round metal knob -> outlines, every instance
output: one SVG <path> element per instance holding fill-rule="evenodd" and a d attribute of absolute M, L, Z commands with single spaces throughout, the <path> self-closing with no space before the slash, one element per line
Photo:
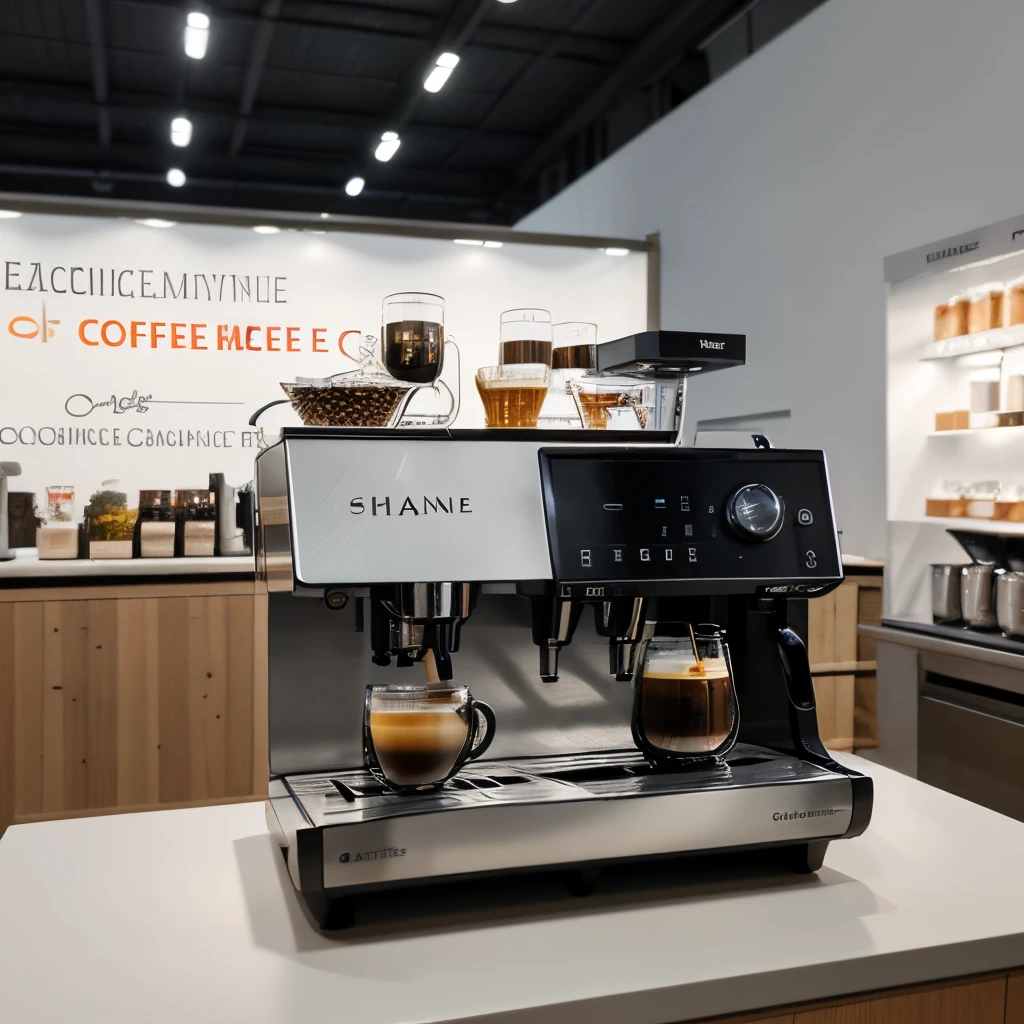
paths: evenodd
<path fill-rule="evenodd" d="M 783 525 L 785 514 L 785 505 L 781 498 L 769 487 L 763 484 L 748 484 L 737 490 L 729 500 L 726 507 L 726 515 L 731 526 L 744 538 L 759 541 L 767 541 L 777 536 Z"/>

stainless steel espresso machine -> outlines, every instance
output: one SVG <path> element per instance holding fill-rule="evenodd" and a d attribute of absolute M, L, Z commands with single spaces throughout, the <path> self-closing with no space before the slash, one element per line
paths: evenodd
<path fill-rule="evenodd" d="M 843 578 L 824 454 L 815 451 L 693 449 L 677 445 L 673 433 L 503 430 L 475 431 L 293 428 L 257 459 L 257 570 L 266 587 L 269 643 L 270 830 L 285 851 L 289 874 L 323 929 L 350 925 L 354 898 L 378 890 L 482 875 L 560 869 L 579 894 L 591 888 L 603 864 L 719 851 L 760 850 L 802 873 L 819 869 L 830 840 L 857 836 L 868 826 L 872 781 L 833 762 L 819 740 L 806 648 L 789 624 L 789 601 L 826 594 Z M 648 623 L 666 621 L 717 623 L 728 637 L 740 710 L 739 741 L 723 761 L 672 770 L 648 763 L 633 743 L 630 724 L 637 647 Z M 469 764 L 436 793 L 394 794 L 365 768 L 362 744 L 364 689 L 370 683 L 422 682 L 428 652 L 440 678 L 466 685 L 496 713 L 497 731 L 485 757 Z M 632 373 L 685 372 L 730 364 L 721 350 L 701 351 L 695 334 L 686 359 L 615 350 L 616 366 L 632 363 Z"/>

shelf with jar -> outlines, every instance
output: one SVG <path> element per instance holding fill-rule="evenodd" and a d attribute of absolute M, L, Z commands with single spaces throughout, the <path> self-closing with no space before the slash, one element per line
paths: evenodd
<path fill-rule="evenodd" d="M 934 310 L 934 340 L 921 355 L 922 360 L 948 359 L 970 354 L 1011 348 L 1024 344 L 1024 276 L 1009 282 L 991 282 L 969 289 L 938 304 Z"/>

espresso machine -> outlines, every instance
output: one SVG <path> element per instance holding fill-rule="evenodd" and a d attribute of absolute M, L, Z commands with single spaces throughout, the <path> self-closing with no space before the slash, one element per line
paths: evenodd
<path fill-rule="evenodd" d="M 266 591 L 269 656 L 269 829 L 285 853 L 289 874 L 322 929 L 351 925 L 356 900 L 380 890 L 496 874 L 559 870 L 579 895 L 590 891 L 603 865 L 748 849 L 804 873 L 819 869 L 830 841 L 860 835 L 871 819 L 872 781 L 832 760 L 820 741 L 806 647 L 790 624 L 790 606 L 832 591 L 844 579 L 825 458 L 821 451 L 759 449 L 721 450 L 682 447 L 676 422 L 669 431 L 400 430 L 290 427 L 257 460 L 256 554 L 258 579 Z M 737 743 L 723 761 L 674 769 L 648 763 L 632 741 L 630 722 L 638 645 L 655 621 L 715 622 L 728 636 L 741 716 Z M 494 710 L 498 726 L 491 747 L 435 793 L 395 794 L 366 769 L 362 746 L 363 696 L 368 683 L 422 682 L 428 660 L 439 678 L 465 684 Z M 677 377 L 743 363 L 745 340 L 739 336 L 649 332 L 610 344 L 605 357 L 634 376 Z"/>

